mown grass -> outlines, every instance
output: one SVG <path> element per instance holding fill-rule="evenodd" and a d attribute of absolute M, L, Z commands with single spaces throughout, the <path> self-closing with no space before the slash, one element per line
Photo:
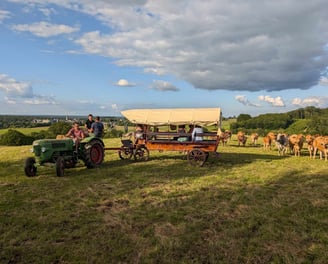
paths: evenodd
<path fill-rule="evenodd" d="M 53 167 L 38 167 L 38 177 L 26 178 L 23 172 L 24 159 L 30 155 L 28 147 L 0 147 L 0 263 L 325 263 L 328 258 L 328 163 L 320 160 L 309 160 L 304 148 L 300 158 L 292 156 L 279 157 L 276 151 L 265 151 L 260 147 L 237 147 L 236 141 L 231 141 L 229 146 L 219 146 L 219 157 L 211 156 L 203 168 L 189 166 L 182 153 L 174 152 L 150 152 L 151 158 L 148 162 L 121 161 L 115 151 L 107 151 L 104 164 L 99 168 L 88 170 L 81 164 L 73 169 L 66 169 L 65 177 L 57 178 Z M 120 146 L 119 139 L 106 139 L 106 146 Z"/>

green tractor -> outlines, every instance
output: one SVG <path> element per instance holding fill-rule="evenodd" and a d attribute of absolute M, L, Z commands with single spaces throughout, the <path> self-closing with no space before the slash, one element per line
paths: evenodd
<path fill-rule="evenodd" d="M 79 144 L 77 148 L 71 138 L 57 139 L 47 139 L 37 140 L 33 142 L 32 152 L 34 153 L 35 157 L 28 157 L 25 161 L 24 171 L 26 176 L 31 177 L 36 176 L 38 165 L 44 165 L 48 163 L 55 164 L 57 176 L 64 176 L 64 168 L 73 168 L 77 164 L 78 160 L 82 160 L 87 168 L 95 168 L 103 162 L 104 156 L 104 143 L 100 138 L 92 137 L 85 137 Z"/>

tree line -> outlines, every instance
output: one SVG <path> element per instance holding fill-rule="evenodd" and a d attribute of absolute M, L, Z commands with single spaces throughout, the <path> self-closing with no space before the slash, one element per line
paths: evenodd
<path fill-rule="evenodd" d="M 266 134 L 270 131 L 283 131 L 292 134 L 292 133 L 313 134 L 328 135 L 328 108 L 322 109 L 314 107 L 306 107 L 285 113 L 275 114 L 266 114 L 260 115 L 256 117 L 252 117 L 247 114 L 241 114 L 237 117 L 237 121 L 231 124 L 230 128 L 233 133 L 237 133 L 239 131 L 243 131 L 247 133 L 257 132 L 262 136 Z"/>
<path fill-rule="evenodd" d="M 328 108 L 322 109 L 314 107 L 306 107 L 285 113 L 275 114 L 265 114 L 253 117 L 247 114 L 241 114 L 237 117 L 236 122 L 230 124 L 230 129 L 232 133 L 236 133 L 239 131 L 243 131 L 249 134 L 256 132 L 262 136 L 266 135 L 269 131 L 282 131 L 291 134 L 295 133 L 328 135 Z M 14 129 L 17 127 L 32 127 L 37 124 L 30 123 L 37 117 L 27 116 L 0 116 L 0 124 L 7 124 L 5 128 L 10 128 L 7 132 L 0 137 L 0 145 L 29 145 L 33 143 L 33 141 L 39 139 L 54 138 L 59 134 L 66 134 L 71 127 L 71 122 L 60 121 L 52 123 L 46 130 L 42 130 L 38 132 L 32 132 L 31 135 L 26 135 Z M 118 125 L 123 126 L 129 126 L 134 125 L 124 118 L 115 118 L 107 118 L 109 122 L 114 122 Z M 104 137 L 118 137 L 122 136 L 123 132 L 112 127 L 105 133 Z M 82 120 L 81 125 L 85 125 Z M 19 123 L 23 126 L 18 126 Z"/>

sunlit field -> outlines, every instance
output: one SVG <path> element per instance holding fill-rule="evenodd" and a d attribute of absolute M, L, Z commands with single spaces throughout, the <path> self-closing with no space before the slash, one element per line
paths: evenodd
<path fill-rule="evenodd" d="M 305 145 L 299 158 L 292 155 L 279 156 L 276 149 L 264 150 L 261 145 L 238 147 L 235 135 L 227 146 L 219 146 L 218 155 L 211 155 L 203 167 L 191 167 L 182 152 L 151 152 L 149 162 L 139 162 L 120 160 L 116 151 L 107 151 L 103 165 L 95 169 L 86 169 L 81 162 L 75 169 L 65 169 L 65 177 L 57 177 L 54 166 L 38 167 L 38 176 L 29 178 L 23 174 L 24 159 L 31 156 L 30 146 L 12 147 L 0 146 L 0 263 L 327 263 L 328 254 L 328 162 L 318 159 L 310 160 Z M 120 147 L 120 139 L 105 139 L 106 147 Z"/>

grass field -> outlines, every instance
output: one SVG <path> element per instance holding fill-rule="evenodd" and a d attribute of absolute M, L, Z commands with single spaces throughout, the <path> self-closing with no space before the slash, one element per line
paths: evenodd
<path fill-rule="evenodd" d="M 212 155 L 202 168 L 189 166 L 183 155 L 177 152 L 151 152 L 149 162 L 121 161 L 115 151 L 107 151 L 104 163 L 101 167 L 89 170 L 80 163 L 76 168 L 65 170 L 65 177 L 58 178 L 53 167 L 38 167 L 38 177 L 28 178 L 23 173 L 24 158 L 31 156 L 30 146 L 14 147 L 0 147 L 0 263 L 327 263 L 328 255 L 328 163 L 321 160 L 310 160 L 304 148 L 300 158 L 288 155 L 283 157 L 278 156 L 276 150 L 265 151 L 259 146 L 237 147 L 237 141 L 233 140 L 226 146 L 219 146 L 219 158 Z M 119 139 L 105 139 L 106 146 L 120 147 Z"/>

